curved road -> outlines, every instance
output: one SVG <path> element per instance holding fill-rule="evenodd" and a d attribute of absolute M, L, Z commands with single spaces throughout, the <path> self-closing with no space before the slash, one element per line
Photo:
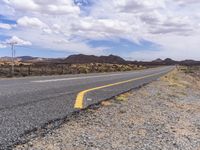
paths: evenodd
<path fill-rule="evenodd" d="M 41 77 L 32 77 L 13 79 L 1 79 L 0 82 L 0 149 L 7 149 L 11 145 L 19 141 L 23 136 L 26 132 L 40 127 L 46 123 L 58 119 L 63 118 L 68 115 L 75 111 L 86 107 L 90 105 L 98 102 L 102 100 L 110 98 L 124 92 L 155 80 L 161 76 L 172 70 L 175 66 L 166 66 L 168 67 L 163 67 L 138 71 L 128 72 L 103 73 L 72 75 L 53 76 Z"/>

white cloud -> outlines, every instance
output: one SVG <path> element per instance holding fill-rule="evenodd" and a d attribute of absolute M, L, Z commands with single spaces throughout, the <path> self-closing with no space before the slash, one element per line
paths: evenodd
<path fill-rule="evenodd" d="M 126 34 L 133 32 L 139 28 L 135 25 L 130 25 L 127 23 L 123 21 L 120 21 L 116 19 L 100 19 L 88 18 L 84 18 L 86 19 L 81 19 L 73 24 L 71 27 L 71 29 L 74 33 L 74 34 L 83 38 L 94 39 L 99 39 L 116 37 L 121 37 Z"/>
<path fill-rule="evenodd" d="M 10 30 L 12 27 L 10 24 L 0 23 L 0 29 L 5 29 Z"/>
<path fill-rule="evenodd" d="M 74 4 L 72 0 L 27 0 L 5 0 L 3 1 L 9 5 L 9 6 L 13 7 L 17 10 L 30 12 L 30 11 L 34 12 L 38 12 L 47 14 L 56 15 L 76 14 L 77 14 L 81 13 L 79 7 Z"/>
<path fill-rule="evenodd" d="M 42 21 L 35 17 L 29 17 L 25 16 L 23 17 L 22 17 L 17 20 L 17 24 L 20 26 L 28 28 L 38 28 L 45 33 L 50 34 L 52 33 L 52 31 L 49 27 L 49 26 L 42 22 Z"/>
<path fill-rule="evenodd" d="M 23 17 L 18 19 L 17 22 L 18 25 L 26 27 L 36 27 L 43 28 L 47 26 L 47 25 L 38 19 L 39 18 L 33 17 L 29 17 L 25 16 Z"/>
<path fill-rule="evenodd" d="M 25 0 L 3 0 L 4 2 L 13 7 L 17 9 L 29 11 L 27 10 L 38 10 L 39 6 L 32 0 L 27 0 L 29 1 Z"/>
<path fill-rule="evenodd" d="M 199 0 L 177 0 L 178 4 L 184 6 L 194 4 L 199 4 L 200 2 Z"/>
<path fill-rule="evenodd" d="M 113 3 L 116 8 L 118 8 L 119 11 L 126 12 L 135 12 L 148 11 L 159 8 L 164 8 L 165 6 L 164 0 L 144 0 L 140 1 L 136 0 L 112 0 Z"/>
<path fill-rule="evenodd" d="M 14 36 L 12 37 L 11 38 L 4 41 L 4 44 L 13 44 L 21 46 L 30 45 L 31 45 L 33 44 L 29 41 L 24 40 L 19 38 L 20 37 Z"/>
<path fill-rule="evenodd" d="M 0 48 L 6 48 L 6 45 L 5 44 L 1 44 L 0 42 Z"/>
<path fill-rule="evenodd" d="M 73 0 L 4 0 L 6 7 L 14 11 L 13 18 L 17 18 L 17 22 L 19 29 L 6 31 L 9 36 L 14 35 L 25 38 L 41 48 L 56 50 L 60 50 L 73 52 L 98 54 L 102 53 L 108 49 L 103 47 L 95 48 L 87 44 L 87 40 L 102 40 L 122 38 L 138 43 L 142 40 L 146 40 L 154 43 L 160 46 L 160 50 L 151 52 L 147 50 L 133 52 L 132 58 L 139 58 L 152 59 L 156 57 L 165 57 L 169 56 L 179 59 L 179 57 L 185 58 L 186 56 L 195 58 L 200 55 L 199 49 L 200 47 L 199 43 L 200 23 L 200 13 L 199 9 L 200 5 L 200 0 L 139 0 L 98 0 L 93 2 L 93 5 L 88 7 L 80 4 L 76 6 Z M 87 7 L 86 10 L 81 10 L 82 7 Z"/>

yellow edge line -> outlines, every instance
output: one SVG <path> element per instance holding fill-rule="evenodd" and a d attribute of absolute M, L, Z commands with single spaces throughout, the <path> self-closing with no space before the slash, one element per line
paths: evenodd
<path fill-rule="evenodd" d="M 146 78 L 151 77 L 162 74 L 163 73 L 165 72 L 160 72 L 162 73 L 159 73 L 148 75 L 145 76 L 132 79 L 119 82 L 111 84 L 106 85 L 93 88 L 82 91 L 77 95 L 75 103 L 74 108 L 78 109 L 82 109 L 83 107 L 83 103 L 84 95 L 89 92 L 92 91 L 108 87 L 118 85 L 125 83 L 126 83 L 142 79 Z"/>

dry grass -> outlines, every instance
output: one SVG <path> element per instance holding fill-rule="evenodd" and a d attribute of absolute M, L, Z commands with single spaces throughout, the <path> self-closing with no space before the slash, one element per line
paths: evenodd
<path fill-rule="evenodd" d="M 130 93 L 125 93 L 123 94 L 122 94 L 118 96 L 115 97 L 115 100 L 118 101 L 124 101 L 128 100 L 129 96 L 130 98 Z"/>
<path fill-rule="evenodd" d="M 171 86 L 186 88 L 189 84 L 190 86 L 190 83 L 186 81 L 180 80 L 177 76 L 177 74 L 180 72 L 176 69 L 174 70 L 163 77 L 161 79 L 162 81 L 166 81 L 170 83 L 168 84 Z"/>
<path fill-rule="evenodd" d="M 113 104 L 109 101 L 102 101 L 101 104 L 103 106 L 109 106 Z"/>
<path fill-rule="evenodd" d="M 17 62 L 19 63 L 16 62 L 15 68 L 15 72 L 14 76 L 33 76 L 48 75 L 52 75 L 71 74 L 75 74 L 86 73 L 84 74 L 91 73 L 111 72 L 129 71 L 136 70 L 145 69 L 145 67 L 143 66 L 139 66 L 131 64 L 113 64 L 99 63 L 79 64 L 56 64 L 52 63 L 46 64 L 32 64 Z M 0 77 L 7 77 L 11 76 L 11 64 L 0 64 Z"/>

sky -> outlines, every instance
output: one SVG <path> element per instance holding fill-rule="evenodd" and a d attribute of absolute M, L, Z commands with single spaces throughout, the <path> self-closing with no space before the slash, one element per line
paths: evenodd
<path fill-rule="evenodd" d="M 11 56 L 10 43 L 15 43 L 16 56 L 27 56 L 50 57 L 54 58 L 59 57 L 66 57 L 72 54 L 107 55 L 111 54 L 118 55 L 126 59 L 133 60 L 153 60 L 159 58 L 170 58 L 178 60 L 189 59 L 193 59 L 200 60 L 200 0 L 0 0 L 0 56 Z"/>

